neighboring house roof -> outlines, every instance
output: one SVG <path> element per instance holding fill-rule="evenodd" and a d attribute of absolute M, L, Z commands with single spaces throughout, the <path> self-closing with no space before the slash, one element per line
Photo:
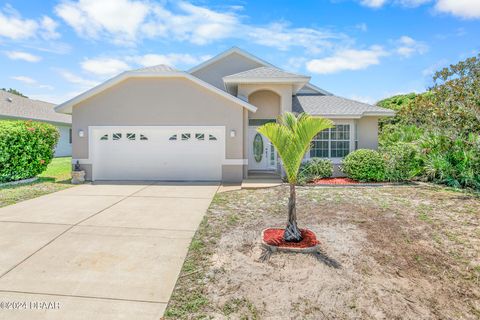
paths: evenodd
<path fill-rule="evenodd" d="M 293 73 L 287 72 L 278 68 L 272 67 L 261 67 L 252 69 L 223 77 L 226 89 L 231 93 L 235 91 L 236 84 L 245 83 L 286 83 L 293 84 L 294 93 L 301 89 L 310 79 L 310 77 Z"/>
<path fill-rule="evenodd" d="M 3 117 L 17 119 L 33 120 L 47 122 L 62 124 L 72 124 L 71 116 L 55 112 L 55 104 L 42 101 L 25 98 L 14 94 L 9 93 L 3 90 L 0 90 L 0 118 Z"/>
<path fill-rule="evenodd" d="M 363 116 L 393 116 L 395 115 L 394 111 L 360 102 L 332 95 L 328 96 L 327 95 L 309 94 L 298 94 L 292 98 L 292 112 L 305 112 L 309 114 L 334 118 L 359 118 Z"/>
<path fill-rule="evenodd" d="M 229 94 L 202 80 L 195 77 L 188 73 L 177 70 L 165 65 L 158 65 L 156 66 L 148 67 L 124 72 L 89 90 L 59 105 L 55 108 L 58 112 L 67 113 L 71 113 L 73 106 L 129 78 L 185 78 L 235 103 L 253 112 L 254 112 L 258 109 L 249 103 Z"/>
<path fill-rule="evenodd" d="M 272 64 L 251 54 L 251 53 L 245 51 L 237 47 L 233 47 L 196 66 L 187 71 L 190 73 L 194 73 L 201 69 L 205 68 L 231 54 L 235 53 L 241 55 L 266 67 L 278 68 Z M 321 94 L 327 95 L 331 95 L 331 93 L 316 86 L 308 83 L 303 87 L 305 88 Z"/>

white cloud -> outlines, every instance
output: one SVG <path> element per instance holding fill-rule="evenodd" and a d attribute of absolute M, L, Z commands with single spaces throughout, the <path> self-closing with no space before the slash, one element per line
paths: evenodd
<path fill-rule="evenodd" d="M 66 70 L 60 69 L 58 70 L 57 70 L 61 77 L 62 77 L 68 82 L 73 84 L 78 85 L 83 88 L 90 88 L 95 86 L 100 83 L 98 81 L 86 79 L 71 72 Z"/>
<path fill-rule="evenodd" d="M 415 40 L 412 38 L 408 36 L 403 36 L 396 40 L 397 45 L 396 52 L 396 53 L 403 57 L 407 58 L 410 57 L 415 54 L 423 54 L 427 52 L 428 51 L 428 47 L 425 43 Z"/>
<path fill-rule="evenodd" d="M 12 79 L 22 82 L 26 84 L 30 84 L 30 85 L 38 83 L 37 82 L 37 81 L 29 77 L 25 76 L 13 76 Z"/>
<path fill-rule="evenodd" d="M 112 76 L 131 69 L 129 65 L 125 62 L 121 60 L 112 58 L 97 58 L 93 59 L 85 59 L 81 64 L 82 69 L 92 74 L 99 76 Z"/>
<path fill-rule="evenodd" d="M 19 81 L 30 86 L 33 86 L 38 88 L 51 90 L 55 89 L 52 86 L 38 83 L 38 81 L 30 77 L 26 76 L 13 76 L 12 79 Z"/>
<path fill-rule="evenodd" d="M 2 10 L 0 10 L 0 36 L 12 39 L 12 40 L 25 39 L 32 37 L 35 35 L 38 28 L 38 24 L 36 21 L 29 19 L 23 19 L 20 14 L 11 7 L 7 6 Z"/>
<path fill-rule="evenodd" d="M 435 6 L 435 9 L 440 12 L 449 13 L 456 16 L 467 19 L 471 19 L 480 18 L 480 1 L 476 0 L 438 0 Z"/>
<path fill-rule="evenodd" d="M 41 57 L 31 54 L 27 52 L 17 51 L 9 51 L 5 53 L 7 56 L 9 58 L 13 60 L 23 60 L 29 62 L 37 62 L 41 60 Z"/>
<path fill-rule="evenodd" d="M 363 50 L 349 49 L 338 51 L 335 55 L 320 59 L 314 59 L 307 62 L 306 66 L 308 71 L 319 74 L 329 74 L 347 70 L 360 70 L 365 69 L 372 65 L 376 65 L 380 63 L 380 58 L 387 55 L 389 53 L 380 46 L 373 46 L 368 49 Z"/>
<path fill-rule="evenodd" d="M 127 58 L 127 60 L 132 61 L 142 66 L 152 66 L 162 64 L 168 65 L 173 67 L 179 65 L 194 65 L 202 62 L 210 58 L 212 56 L 201 56 L 199 57 L 188 54 L 183 54 L 172 53 L 168 54 L 148 54 L 137 56 Z"/>
<path fill-rule="evenodd" d="M 185 1 L 157 3 L 145 0 L 80 0 L 78 1 L 65 1 L 55 7 L 55 12 L 81 36 L 90 39 L 100 39 L 105 37 L 115 44 L 124 45 L 133 45 L 144 39 L 157 39 L 161 38 L 177 41 L 183 41 L 199 45 L 203 45 L 227 38 L 241 39 L 283 50 L 295 47 L 305 48 L 310 52 L 318 53 L 325 48 L 332 47 L 332 42 L 340 39 L 345 41 L 348 37 L 344 35 L 313 28 L 293 28 L 285 23 L 274 23 L 264 26 L 256 26 L 243 23 L 236 9 L 228 8 L 222 12 L 192 4 Z"/>
<path fill-rule="evenodd" d="M 388 0 L 361 0 L 360 4 L 361 3 L 364 7 L 365 6 L 373 8 L 379 8 L 383 6 L 387 1 Z"/>
<path fill-rule="evenodd" d="M 40 33 L 44 39 L 50 40 L 52 39 L 56 39 L 60 37 L 60 35 L 56 30 L 58 26 L 58 23 L 51 18 L 47 16 L 43 16 L 43 17 L 40 23 L 41 27 Z"/>
<path fill-rule="evenodd" d="M 140 1 L 118 0 L 81 0 L 77 2 L 69 1 L 65 1 L 55 7 L 55 12 L 80 35 L 87 38 L 99 39 L 101 35 L 108 34 L 112 34 L 114 42 L 123 43 L 135 40 L 140 27 L 148 13 L 149 7 L 147 2 Z"/>
<path fill-rule="evenodd" d="M 54 20 L 47 16 L 43 16 L 43 18 L 39 20 L 27 19 L 22 18 L 19 12 L 14 9 L 9 5 L 7 5 L 2 9 L 0 9 L 0 37 L 5 37 L 14 40 L 23 40 L 39 36 L 44 39 L 51 39 L 58 38 L 60 35 L 56 32 L 57 24 Z"/>

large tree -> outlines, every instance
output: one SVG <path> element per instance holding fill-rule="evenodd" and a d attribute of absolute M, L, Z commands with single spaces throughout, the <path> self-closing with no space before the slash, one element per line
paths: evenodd
<path fill-rule="evenodd" d="M 296 116 L 292 113 L 286 112 L 279 119 L 277 123 L 268 123 L 258 128 L 258 132 L 267 137 L 276 149 L 281 160 L 290 186 L 290 192 L 288 206 L 288 220 L 284 235 L 285 241 L 297 242 L 302 240 L 301 234 L 297 225 L 296 206 L 296 193 L 295 186 L 297 182 L 299 168 L 303 158 L 308 149 L 313 138 L 321 131 L 333 127 L 332 121 L 319 117 L 315 117 L 302 113 Z"/>

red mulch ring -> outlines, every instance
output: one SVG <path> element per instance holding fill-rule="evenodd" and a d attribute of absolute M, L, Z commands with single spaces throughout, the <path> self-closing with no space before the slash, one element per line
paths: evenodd
<path fill-rule="evenodd" d="M 321 178 L 323 179 L 318 179 L 313 181 L 312 183 L 316 185 L 340 185 L 357 184 L 361 182 L 359 182 L 349 178 Z"/>
<path fill-rule="evenodd" d="M 319 242 L 316 237 L 315 233 L 307 229 L 300 229 L 301 234 L 303 239 L 299 242 L 286 242 L 283 238 L 285 229 L 270 228 L 265 230 L 263 236 L 263 240 L 266 244 L 274 246 L 292 248 L 306 248 L 313 247 L 319 244 Z"/>

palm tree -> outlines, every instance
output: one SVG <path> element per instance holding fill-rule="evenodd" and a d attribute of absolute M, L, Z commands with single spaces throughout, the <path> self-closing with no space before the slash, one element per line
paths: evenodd
<path fill-rule="evenodd" d="M 315 117 L 302 113 L 297 116 L 290 112 L 286 112 L 280 116 L 277 123 L 267 123 L 257 129 L 257 131 L 269 139 L 276 149 L 281 160 L 290 186 L 290 193 L 288 205 L 288 223 L 284 233 L 284 237 L 285 241 L 297 242 L 302 240 L 301 233 L 297 226 L 296 211 L 296 195 L 295 186 L 297 182 L 299 168 L 303 158 L 308 149 L 313 138 L 321 131 L 333 127 L 332 121 L 319 117 Z"/>

